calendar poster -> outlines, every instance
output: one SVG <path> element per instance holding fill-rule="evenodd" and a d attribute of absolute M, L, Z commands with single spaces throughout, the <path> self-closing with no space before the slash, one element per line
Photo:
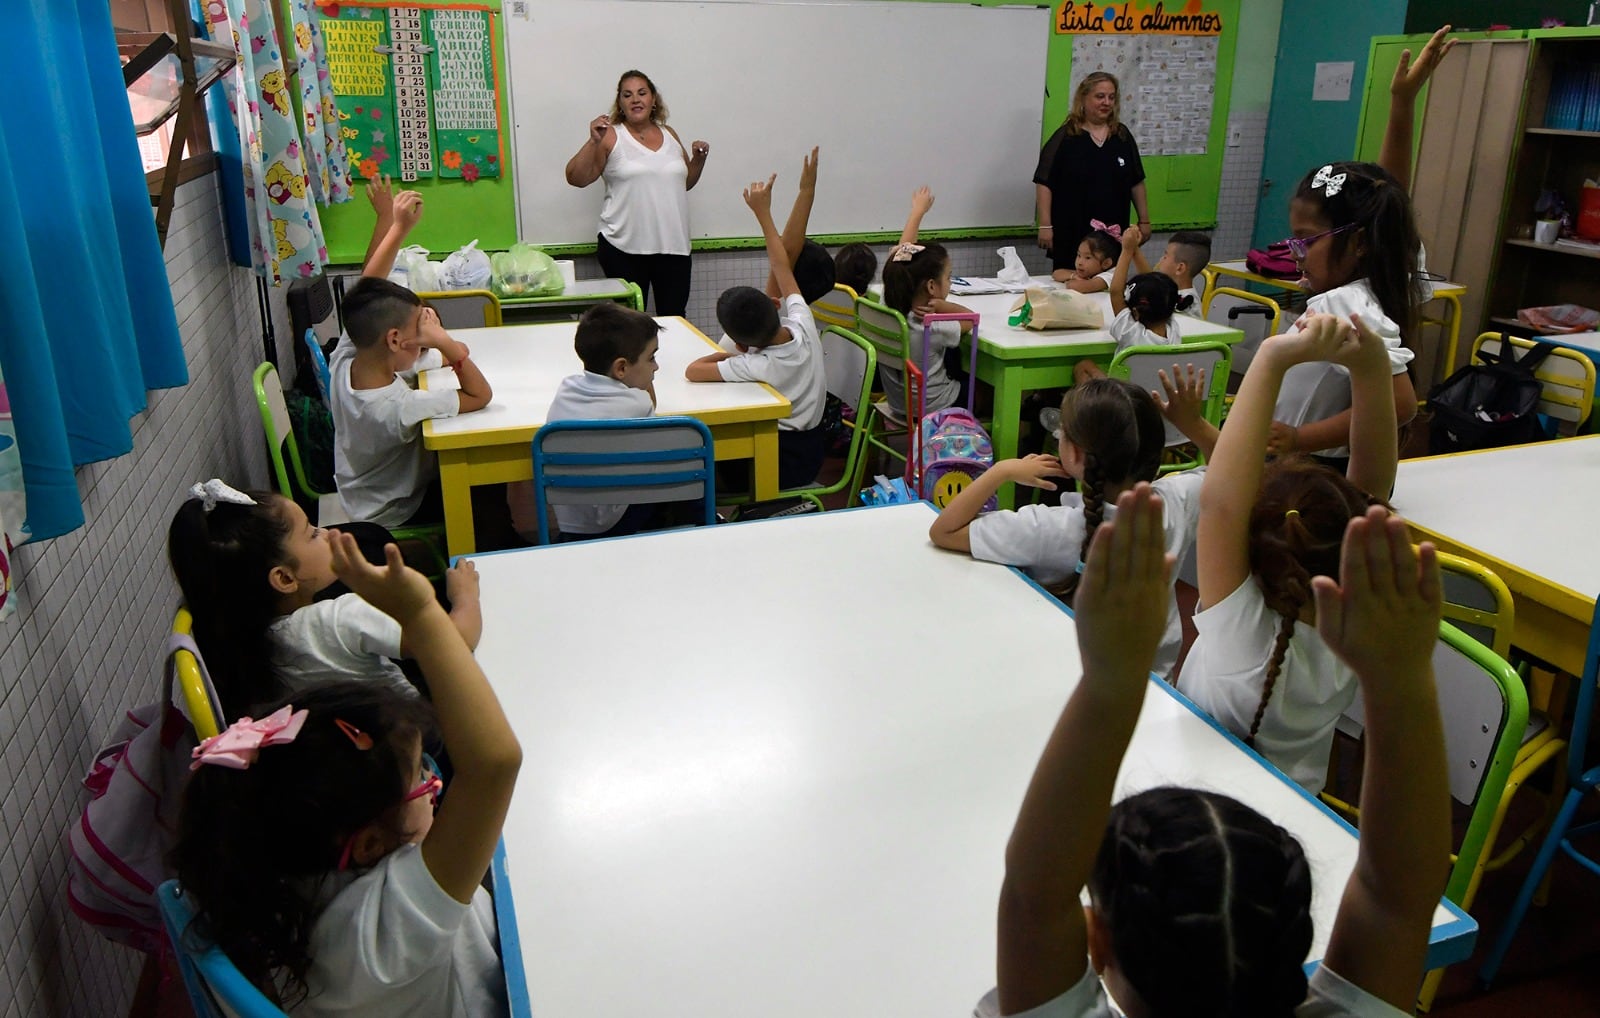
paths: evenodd
<path fill-rule="evenodd" d="M 439 176 L 471 180 L 500 175 L 500 125 L 490 18 L 485 11 L 432 11 L 434 125 L 440 157 Z"/>
<path fill-rule="evenodd" d="M 322 12 L 321 26 L 327 50 L 331 84 L 336 98 L 340 132 L 347 148 L 350 178 L 371 178 L 383 175 L 400 176 L 400 165 L 395 133 L 394 98 L 388 55 L 391 47 L 388 18 L 382 9 L 344 7 L 337 18 Z"/>

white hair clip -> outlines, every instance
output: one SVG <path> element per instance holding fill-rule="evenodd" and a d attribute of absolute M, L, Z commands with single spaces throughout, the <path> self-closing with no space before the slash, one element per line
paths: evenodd
<path fill-rule="evenodd" d="M 1312 184 L 1313 189 L 1321 187 L 1325 198 L 1334 197 L 1342 188 L 1347 176 L 1346 173 L 1332 174 L 1333 167 L 1330 163 L 1318 170 L 1314 176 Z"/>
<path fill-rule="evenodd" d="M 895 247 L 891 254 L 891 261 L 898 262 L 908 262 L 917 254 L 924 250 L 924 246 L 911 243 L 904 243 Z"/>
<path fill-rule="evenodd" d="M 210 513 L 219 502 L 242 505 L 255 505 L 259 504 L 252 497 L 230 486 L 220 479 L 213 478 L 205 482 L 193 485 L 189 490 L 189 497 L 201 500 L 204 512 Z"/>

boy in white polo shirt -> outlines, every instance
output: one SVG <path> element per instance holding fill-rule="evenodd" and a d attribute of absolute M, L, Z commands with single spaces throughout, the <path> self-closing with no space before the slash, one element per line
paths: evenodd
<path fill-rule="evenodd" d="M 799 288 L 787 253 L 771 215 L 771 186 L 777 177 L 750 184 L 743 196 L 762 227 L 772 274 L 782 301 L 776 308 L 768 296 L 752 286 L 732 287 L 720 296 L 717 307 L 718 321 L 741 352 L 720 351 L 701 358 L 688 365 L 685 377 L 694 382 L 748 381 L 764 382 L 782 394 L 791 404 L 791 415 L 778 421 L 779 487 L 789 489 L 809 485 L 820 470 L 826 449 L 824 432 L 820 425 L 827 393 L 821 342 L 814 318 Z"/>
<path fill-rule="evenodd" d="M 660 325 L 649 315 L 609 302 L 592 306 L 582 315 L 575 331 L 574 347 L 585 371 L 563 378 L 547 414 L 547 420 L 614 420 L 652 417 L 656 407 L 655 381 Z M 653 519 L 657 505 L 552 505 L 556 524 L 563 540 L 635 534 Z M 506 489 L 513 526 L 524 539 L 535 543 L 539 538 L 535 492 L 532 482 L 512 482 Z"/>
<path fill-rule="evenodd" d="M 436 458 L 422 446 L 421 422 L 480 409 L 489 403 L 493 392 L 479 368 L 471 361 L 467 347 L 449 336 L 434 313 L 411 290 L 380 278 L 364 277 L 345 295 L 343 310 L 349 341 L 339 343 L 330 359 L 331 407 L 335 430 L 335 479 L 343 506 L 352 520 L 374 522 L 390 528 L 442 520 L 442 500 L 438 494 Z M 415 390 L 400 373 L 438 368 L 447 364 L 455 370 L 461 389 Z"/>

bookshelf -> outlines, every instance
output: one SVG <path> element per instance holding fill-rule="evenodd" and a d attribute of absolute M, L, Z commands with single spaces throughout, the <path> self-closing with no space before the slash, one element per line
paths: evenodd
<path fill-rule="evenodd" d="M 1497 255 L 1484 310 L 1488 325 L 1526 336 L 1534 331 L 1515 320 L 1519 308 L 1568 303 L 1600 308 L 1600 250 L 1536 243 L 1532 238 L 1536 203 L 1543 191 L 1558 190 L 1576 215 L 1584 178 L 1600 178 L 1600 134 L 1590 108 L 1600 111 L 1600 29 L 1569 29 L 1528 32 L 1531 47 L 1518 137 L 1505 194 Z"/>

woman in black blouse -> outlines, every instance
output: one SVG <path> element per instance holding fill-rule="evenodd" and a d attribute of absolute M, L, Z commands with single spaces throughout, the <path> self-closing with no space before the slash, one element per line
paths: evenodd
<path fill-rule="evenodd" d="M 1150 227 L 1143 168 L 1137 144 L 1128 129 L 1118 121 L 1119 92 L 1117 79 L 1108 72 L 1093 72 L 1077 87 L 1069 117 L 1043 147 L 1035 174 L 1040 247 L 1050 252 L 1057 279 L 1071 275 L 1079 244 L 1091 229 L 1091 220 L 1126 228 L 1130 223 L 1130 202 L 1137 212 L 1137 223 L 1143 235 L 1149 237 Z"/>

